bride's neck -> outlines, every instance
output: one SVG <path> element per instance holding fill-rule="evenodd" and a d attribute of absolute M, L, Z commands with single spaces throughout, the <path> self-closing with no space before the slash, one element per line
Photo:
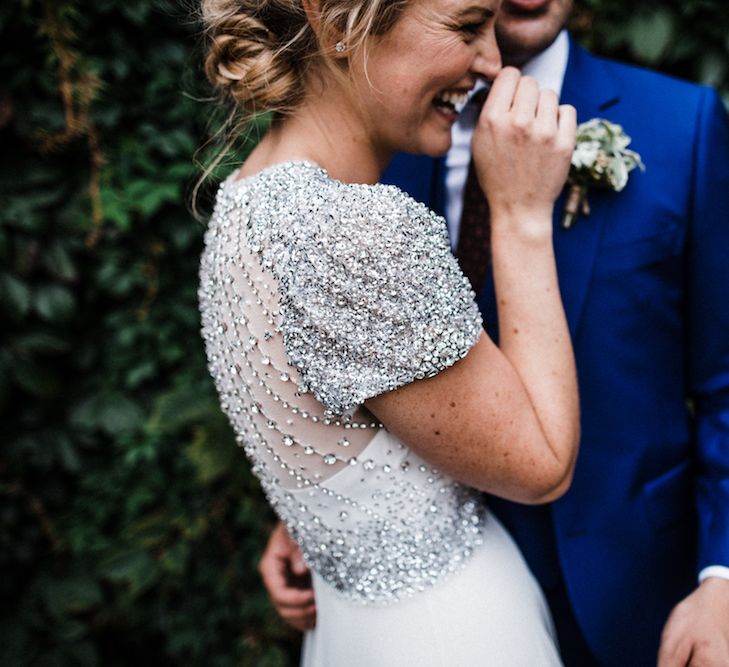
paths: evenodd
<path fill-rule="evenodd" d="M 392 157 L 392 152 L 378 148 L 374 139 L 374 132 L 358 114 L 355 104 L 332 92 L 324 92 L 320 94 L 308 96 L 291 116 L 284 118 L 270 129 L 247 160 L 243 175 L 280 162 L 297 159 L 309 160 L 326 169 L 331 177 L 349 183 L 376 183 Z"/>

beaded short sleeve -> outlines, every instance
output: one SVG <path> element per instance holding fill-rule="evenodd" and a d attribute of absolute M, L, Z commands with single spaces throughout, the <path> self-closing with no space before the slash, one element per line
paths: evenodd
<path fill-rule="evenodd" d="M 451 253 L 444 219 L 393 186 L 346 184 L 329 178 L 324 170 L 307 163 L 294 163 L 271 171 L 264 177 L 265 187 L 251 217 L 248 241 L 278 281 L 283 338 L 288 357 L 301 374 L 307 389 L 333 414 L 347 413 L 369 398 L 419 379 L 433 376 L 466 355 L 477 340 L 482 326 L 471 288 Z"/>
<path fill-rule="evenodd" d="M 465 355 L 480 335 L 481 324 L 470 287 L 450 254 L 443 220 L 391 186 L 348 185 L 331 179 L 324 170 L 305 162 L 278 164 L 248 179 L 228 181 L 220 187 L 201 258 L 199 295 L 202 331 L 210 370 L 223 408 L 273 508 L 285 523 L 310 567 L 339 593 L 362 602 L 387 602 L 424 590 L 460 568 L 480 543 L 486 514 L 479 492 L 449 479 L 386 429 L 362 404 L 369 397 L 439 372 Z"/>

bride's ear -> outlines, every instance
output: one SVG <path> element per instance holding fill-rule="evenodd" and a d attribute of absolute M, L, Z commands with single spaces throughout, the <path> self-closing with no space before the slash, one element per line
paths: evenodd
<path fill-rule="evenodd" d="M 322 52 L 327 54 L 333 58 L 341 58 L 346 57 L 346 48 L 343 41 L 341 31 L 329 29 L 323 29 L 321 18 L 320 0 L 302 0 L 302 4 L 309 24 L 316 37 Z"/>

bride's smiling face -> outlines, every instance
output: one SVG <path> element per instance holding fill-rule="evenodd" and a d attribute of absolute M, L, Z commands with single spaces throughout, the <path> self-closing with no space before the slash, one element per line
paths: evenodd
<path fill-rule="evenodd" d="M 412 0 L 391 29 L 383 35 L 371 39 L 361 57 L 353 57 L 350 63 L 354 92 L 352 99 L 361 120 L 378 152 L 403 151 L 441 156 L 449 149 L 451 141 L 451 128 L 468 93 L 479 78 L 492 80 L 501 68 L 501 60 L 494 34 L 495 17 L 501 0 Z"/>

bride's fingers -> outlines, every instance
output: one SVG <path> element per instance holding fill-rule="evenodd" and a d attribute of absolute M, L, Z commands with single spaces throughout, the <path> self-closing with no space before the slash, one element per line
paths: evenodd
<path fill-rule="evenodd" d="M 535 128 L 544 136 L 552 136 L 557 132 L 558 126 L 558 108 L 559 104 L 557 96 L 553 91 L 546 89 L 540 91 L 537 106 Z"/>
<path fill-rule="evenodd" d="M 509 111 L 512 105 L 519 80 L 521 75 L 518 69 L 511 67 L 505 67 L 500 72 L 492 84 L 481 113 L 488 118 L 497 119 L 501 117 Z"/>
<path fill-rule="evenodd" d="M 535 118 L 540 92 L 536 80 L 531 77 L 523 76 L 519 81 L 514 97 L 511 111 L 516 126 L 522 128 L 527 128 L 531 126 Z"/>
<path fill-rule="evenodd" d="M 558 135 L 557 140 L 558 144 L 571 154 L 574 149 L 575 143 L 577 113 L 575 107 L 567 104 L 559 105 L 558 124 Z"/>

